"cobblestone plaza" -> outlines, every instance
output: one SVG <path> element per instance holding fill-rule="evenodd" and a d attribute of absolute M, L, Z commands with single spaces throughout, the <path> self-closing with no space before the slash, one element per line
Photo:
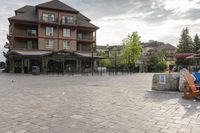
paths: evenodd
<path fill-rule="evenodd" d="M 182 93 L 176 92 L 159 92 L 151 91 L 152 74 L 137 74 L 110 76 L 106 75 L 102 76 L 85 76 L 77 75 L 73 76 L 67 75 L 42 75 L 36 76 L 28 75 L 6 74 L 0 73 L 0 133 L 166 133 L 198 133 L 200 130 L 200 101 L 194 100 L 185 100 L 181 98 Z"/>

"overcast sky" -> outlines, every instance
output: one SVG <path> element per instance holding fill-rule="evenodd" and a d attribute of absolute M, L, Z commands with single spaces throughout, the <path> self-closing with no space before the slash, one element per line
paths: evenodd
<path fill-rule="evenodd" d="M 200 0 L 60 0 L 81 12 L 92 20 L 92 23 L 96 25 L 100 28 L 97 33 L 97 45 L 103 45 L 110 44 L 112 45 L 121 43 L 122 39 L 126 37 L 130 32 L 137 31 L 141 37 L 141 40 L 144 41 L 153 40 L 162 41 L 166 43 L 170 43 L 175 46 L 177 45 L 179 37 L 181 32 L 184 27 L 189 27 L 190 31 L 190 35 L 194 36 L 196 33 L 200 33 Z M 0 11 L 1 20 L 0 21 L 0 51 L 6 51 L 3 47 L 6 41 L 7 41 L 6 36 L 8 32 L 8 22 L 7 18 L 13 16 L 15 10 L 25 5 L 36 5 L 47 1 L 49 0 L 2 0 L 0 3 L 1 6 Z M 0 61 L 4 58 L 0 52 Z"/>

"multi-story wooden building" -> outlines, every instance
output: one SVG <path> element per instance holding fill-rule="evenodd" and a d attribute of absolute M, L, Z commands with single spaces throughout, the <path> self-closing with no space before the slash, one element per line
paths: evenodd
<path fill-rule="evenodd" d="M 78 11 L 67 5 L 58 0 L 53 0 L 48 2 L 34 6 L 25 6 L 15 11 L 15 16 L 8 18 L 10 24 L 9 29 L 9 33 L 7 37 L 9 41 L 6 46 L 9 50 L 7 56 L 8 56 L 9 66 L 10 72 L 16 72 L 27 73 L 31 72 L 32 66 L 39 66 L 42 72 L 54 71 L 59 70 L 65 70 L 69 65 L 79 71 L 86 68 L 92 68 L 94 65 L 94 59 L 97 59 L 96 54 L 96 31 L 98 27 L 90 23 L 91 20 L 83 15 Z"/>
<path fill-rule="evenodd" d="M 162 50 L 165 55 L 165 59 L 169 67 L 171 67 L 175 65 L 176 58 L 175 57 L 176 47 L 174 47 L 174 46 L 170 44 L 166 44 L 162 42 L 154 41 L 150 41 L 148 42 L 142 43 L 143 49 L 142 47 L 142 52 L 140 58 L 137 60 L 136 65 L 138 65 L 140 70 L 140 72 L 147 72 L 148 70 L 148 68 L 147 68 L 149 60 L 151 56 L 152 55 L 156 52 L 160 50 Z"/>

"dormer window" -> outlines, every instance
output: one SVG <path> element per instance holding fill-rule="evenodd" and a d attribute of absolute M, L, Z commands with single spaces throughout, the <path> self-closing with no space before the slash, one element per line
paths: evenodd
<path fill-rule="evenodd" d="M 53 14 L 46 14 L 44 13 L 42 17 L 42 20 L 45 22 L 55 22 L 55 15 Z"/>

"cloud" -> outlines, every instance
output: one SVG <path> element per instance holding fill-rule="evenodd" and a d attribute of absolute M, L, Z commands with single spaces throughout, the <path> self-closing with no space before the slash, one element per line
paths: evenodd
<path fill-rule="evenodd" d="M 190 9 L 190 10 L 186 12 L 184 17 L 185 19 L 196 20 L 200 19 L 200 8 L 193 8 L 195 9 Z"/>
<path fill-rule="evenodd" d="M 176 45 L 181 32 L 184 27 L 189 27 L 190 33 L 192 36 L 200 31 L 199 25 L 200 21 L 200 14 L 199 16 L 200 8 L 200 0 L 137 0 L 60 0 L 78 10 L 86 16 L 90 18 L 94 24 L 101 28 L 97 31 L 97 44 L 104 45 L 108 43 L 112 44 L 121 43 L 122 39 L 126 37 L 130 33 L 136 31 L 141 35 L 142 41 L 155 40 L 165 41 L 167 43 L 171 43 Z M 0 25 L 0 51 L 5 50 L 3 46 L 7 40 L 6 39 L 6 35 L 8 32 L 8 17 L 14 16 L 14 10 L 21 7 L 25 5 L 35 5 L 48 1 L 46 0 L 34 0 L 30 1 L 24 0 L 18 0 L 16 3 L 16 0 L 8 0 L 6 1 L 0 1 L 1 6 L 0 11 L 1 18 Z M 1 52 L 0 54 L 0 60 L 3 59 Z"/>

